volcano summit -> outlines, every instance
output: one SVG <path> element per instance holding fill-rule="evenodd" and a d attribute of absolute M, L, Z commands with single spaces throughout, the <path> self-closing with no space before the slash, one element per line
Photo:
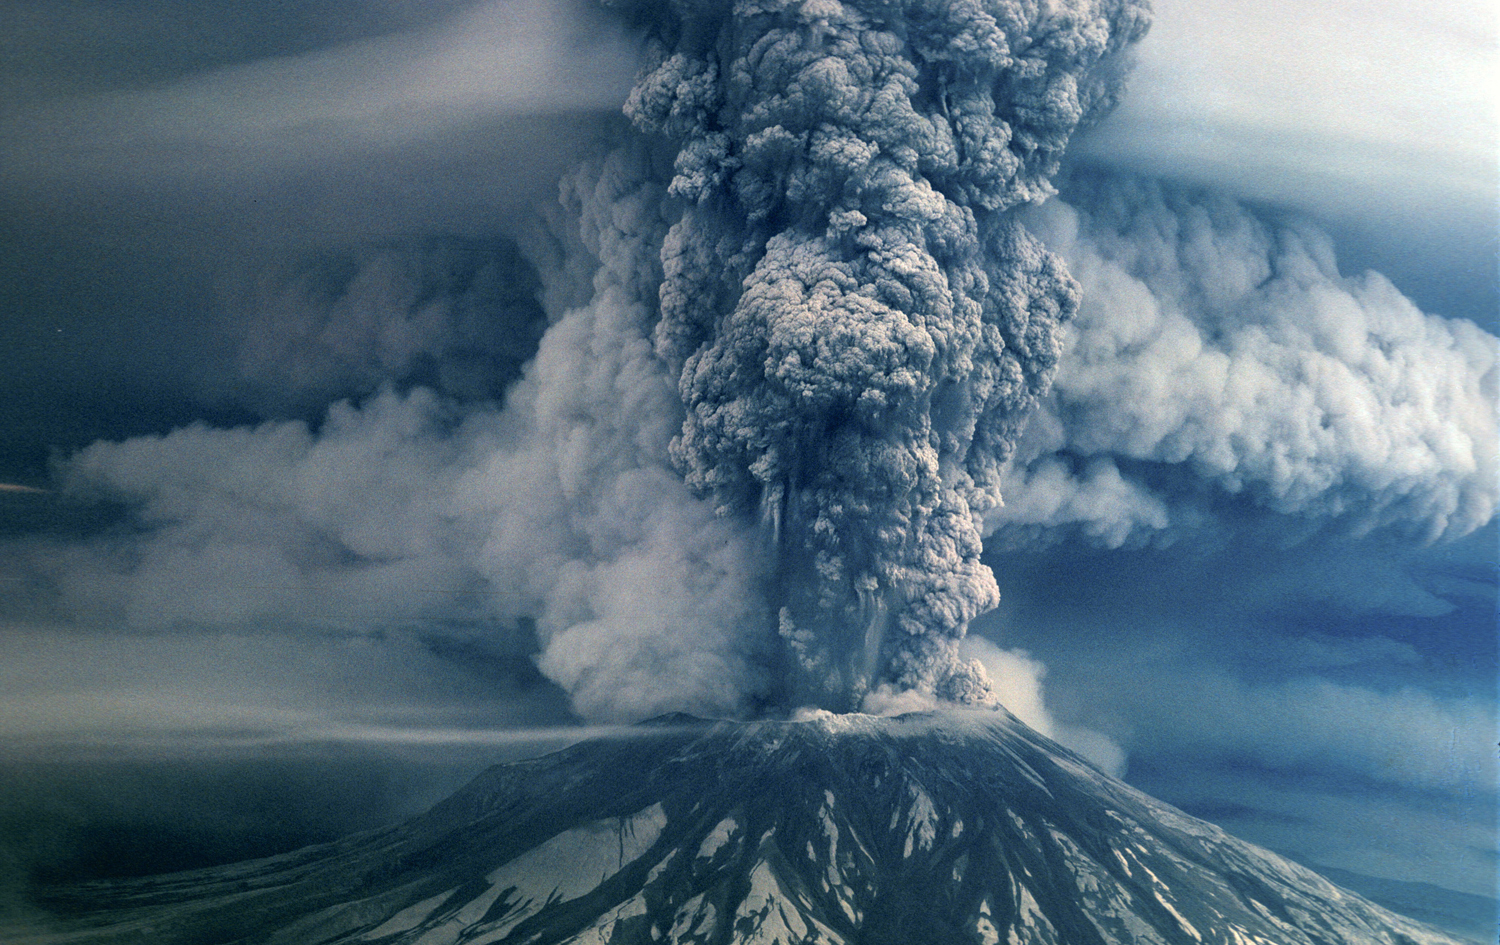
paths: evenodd
<path fill-rule="evenodd" d="M 493 767 L 449 800 L 403 825 L 270 859 L 170 876 L 50 890 L 38 897 L 53 919 L 10 931 L 6 941 L 43 945 L 97 943 L 477 945 L 484 943 L 734 943 L 1104 945 L 1147 943 L 1209 945 L 1439 945 L 1458 941 L 1375 906 L 1308 871 L 1126 787 L 1002 711 L 889 718 L 821 713 L 805 721 L 736 723 L 667 716 L 642 725 L 631 738 L 588 741 L 542 758 Z"/>

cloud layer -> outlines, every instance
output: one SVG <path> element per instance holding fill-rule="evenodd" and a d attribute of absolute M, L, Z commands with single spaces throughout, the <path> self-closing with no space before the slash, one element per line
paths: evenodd
<path fill-rule="evenodd" d="M 430 23 L 385 34 L 371 21 L 371 35 L 294 53 L 229 58 L 214 68 L 163 69 L 172 80 L 140 83 L 39 95 L 46 74 L 0 114 L 6 138 L 20 143 L 0 182 L 96 189 L 124 183 L 150 191 L 165 188 L 254 186 L 266 178 L 301 173 L 326 160 L 346 161 L 398 154 L 421 142 L 449 142 L 506 118 L 587 112 L 618 107 L 636 63 L 637 47 L 617 24 L 573 4 L 528 1 L 467 3 Z M 252 45 L 263 38 L 226 29 L 222 46 Z M 347 23 L 380 20 L 366 12 Z M 139 24 L 115 24 L 116 29 L 151 29 Z M 174 50 L 155 54 L 170 61 Z"/>
<path fill-rule="evenodd" d="M 1329 239 L 1305 221 L 1267 219 L 1229 199 L 1157 183 L 1103 178 L 1079 180 L 1068 195 L 1074 206 L 1054 200 L 1028 220 L 1066 259 L 1083 286 L 1085 301 L 1069 335 L 1058 381 L 1016 459 L 1010 504 L 990 521 L 1001 528 L 1074 526 L 1108 545 L 1200 527 L 1218 496 L 1234 496 L 1285 515 L 1332 521 L 1356 533 L 1391 526 L 1426 540 L 1465 535 L 1492 519 L 1497 504 L 1497 340 L 1470 322 L 1425 315 L 1376 272 L 1347 278 L 1338 271 Z"/>
<path fill-rule="evenodd" d="M 1386 273 L 1427 311 L 1475 318 L 1494 332 L 1500 288 L 1494 261 L 1500 246 L 1500 182 L 1495 163 L 1500 104 L 1492 77 L 1500 63 L 1500 23 L 1484 0 L 1463 0 L 1427 10 L 1385 0 L 1308 0 L 1291 8 L 1216 0 L 1156 0 L 1158 27 L 1141 47 L 1129 97 L 1099 132 L 1080 142 L 1083 160 L 1116 170 L 1191 182 L 1236 197 L 1296 208 L 1314 215 L 1337 234 L 1347 257 Z"/>

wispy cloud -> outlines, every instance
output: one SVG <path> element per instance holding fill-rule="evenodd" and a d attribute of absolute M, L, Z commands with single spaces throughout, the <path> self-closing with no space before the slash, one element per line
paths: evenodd
<path fill-rule="evenodd" d="M 1362 260 L 1421 290 L 1424 301 L 1453 303 L 1444 312 L 1493 319 L 1496 291 L 1493 265 L 1500 222 L 1495 157 L 1500 100 L 1493 80 L 1500 58 L 1494 7 L 1479 0 L 1423 8 L 1382 0 L 1313 0 L 1293 5 L 1252 5 L 1223 0 L 1159 0 L 1155 29 L 1142 47 L 1131 90 L 1120 110 L 1078 152 L 1092 162 L 1211 186 L 1223 192 L 1309 211 L 1336 225 Z"/>
<path fill-rule="evenodd" d="M 149 190 L 166 185 L 218 188 L 310 168 L 321 162 L 390 154 L 416 146 L 440 147 L 485 125 L 509 118 L 619 109 L 636 66 L 637 48 L 621 29 L 566 5 L 529 1 L 481 3 L 427 28 L 222 66 L 147 87 L 45 99 L 10 108 L 1 126 L 7 141 L 17 143 L 0 181 L 11 186 L 57 182 L 95 187 L 126 183 Z"/>

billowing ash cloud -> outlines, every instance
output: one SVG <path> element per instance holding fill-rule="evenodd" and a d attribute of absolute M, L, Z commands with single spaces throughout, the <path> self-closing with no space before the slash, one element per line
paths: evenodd
<path fill-rule="evenodd" d="M 634 718 L 679 708 L 709 714 L 742 714 L 764 706 L 768 657 L 759 594 L 761 557 L 745 523 L 714 516 L 711 506 L 693 497 L 671 462 L 669 447 L 683 416 L 673 374 L 655 353 L 650 338 L 661 277 L 660 246 L 666 234 L 665 183 L 650 172 L 652 161 L 640 146 L 628 144 L 581 167 L 564 182 L 564 206 L 577 228 L 542 268 L 551 323 L 521 381 L 508 392 L 502 437 L 486 461 L 466 476 L 455 498 L 455 510 L 486 528 L 476 565 L 501 596 L 498 603 L 535 618 L 542 671 L 569 691 L 579 712 L 593 718 Z"/>
<path fill-rule="evenodd" d="M 320 407 L 339 397 L 366 397 L 389 384 L 426 386 L 459 402 L 499 398 L 533 352 L 545 323 L 537 295 L 539 287 L 535 274 L 514 245 L 506 240 L 433 238 L 352 249 L 256 273 L 226 293 L 223 333 L 231 339 L 233 369 L 199 381 L 215 394 L 276 409 Z"/>
<path fill-rule="evenodd" d="M 776 561 L 769 598 L 790 657 L 783 700 L 852 709 L 874 684 L 930 691 L 960 702 L 988 699 L 983 670 L 955 653 L 968 621 L 997 602 L 994 578 L 980 561 L 982 517 L 998 505 L 1001 463 L 1057 363 L 1060 327 L 1077 306 L 1077 288 L 1058 261 L 1012 219 L 1013 208 L 1045 196 L 1070 133 L 1114 102 L 1121 49 L 1146 32 L 1145 4 L 1134 2 L 892 4 L 811 0 L 717 5 L 673 2 L 649 13 L 656 62 L 632 92 L 626 109 L 637 128 L 669 145 L 671 223 L 662 240 L 656 352 L 681 374 L 678 389 L 688 412 L 671 449 L 692 488 L 733 519 L 759 517 Z"/>
<path fill-rule="evenodd" d="M 1011 540 L 1075 528 L 1110 546 L 1201 527 L 1213 504 L 1232 495 L 1280 513 L 1360 532 L 1389 526 L 1428 540 L 1463 536 L 1491 521 L 1497 506 L 1497 389 L 1500 383 L 1500 341 L 1471 322 L 1423 314 L 1380 274 L 1340 275 L 1329 239 L 1306 221 L 1267 219 L 1235 201 L 1155 183 L 1104 178 L 1080 180 L 1067 194 L 1074 206 L 1053 200 L 1027 219 L 1082 282 L 1084 301 L 1069 333 L 1057 383 L 1028 431 L 1008 482 L 1010 503 L 990 519 Z"/>
<path fill-rule="evenodd" d="M 59 595 L 38 607 L 132 623 L 311 623 L 343 607 L 355 623 L 374 601 L 386 620 L 483 617 L 535 638 L 538 664 L 589 718 L 634 718 L 675 708 L 720 715 L 810 704 L 849 710 L 876 688 L 971 703 L 994 700 L 980 663 L 957 650 L 968 621 L 997 602 L 996 582 L 980 558 L 982 521 L 998 507 L 1002 466 L 1059 359 L 1061 326 L 1078 306 L 1077 284 L 1015 217 L 1018 207 L 1046 196 L 1069 135 L 1115 102 L 1124 49 L 1146 31 L 1145 3 L 1134 1 L 900 3 L 811 0 L 795 3 L 641 4 L 626 11 L 650 35 L 651 60 L 630 96 L 616 146 L 568 174 L 550 237 L 513 252 L 443 244 L 386 248 L 278 276 L 251 293 L 234 363 L 272 412 L 337 395 L 368 398 L 335 405 L 317 425 L 288 421 L 230 431 L 203 427 L 86 450 L 62 469 L 73 494 L 104 494 L 133 506 L 141 533 L 32 557 Z M 465 361 L 491 369 L 456 381 L 440 371 Z M 493 394 L 533 343 L 536 351 L 501 397 Z"/>

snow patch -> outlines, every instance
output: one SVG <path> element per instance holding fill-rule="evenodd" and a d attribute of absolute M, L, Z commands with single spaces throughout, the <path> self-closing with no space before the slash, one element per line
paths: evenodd
<path fill-rule="evenodd" d="M 827 856 L 826 875 L 823 881 L 825 889 L 836 889 L 841 886 L 842 881 L 837 868 L 839 829 L 832 816 L 835 799 L 831 791 L 825 790 L 824 802 L 819 812 L 819 819 L 822 832 L 827 842 Z M 809 857 L 815 861 L 812 844 L 809 840 Z"/>
<path fill-rule="evenodd" d="M 702 893 L 688 900 L 676 913 L 672 927 L 668 934 L 667 942 L 678 943 L 710 934 L 715 926 L 716 911 L 713 903 L 706 901 Z"/>
<path fill-rule="evenodd" d="M 590 892 L 610 876 L 645 853 L 656 842 L 667 821 L 660 802 L 632 816 L 597 821 L 563 832 L 487 875 L 491 888 L 432 932 L 467 928 L 478 922 L 503 895 L 512 908 L 500 921 L 485 928 L 483 935 L 469 941 L 468 945 L 500 941 L 518 923 L 556 902 L 568 901 Z M 428 944 L 425 935 L 416 945 L 437 945 L 439 938 Z"/>
<path fill-rule="evenodd" d="M 1173 906 L 1162 893 L 1170 890 L 1166 884 L 1137 857 L 1138 864 L 1142 870 L 1150 879 L 1154 887 L 1153 896 L 1178 922 L 1188 934 L 1198 941 L 1202 942 L 1202 937 L 1198 932 Z M 1115 856 L 1119 856 L 1118 851 Z"/>
<path fill-rule="evenodd" d="M 909 810 L 910 819 L 905 842 L 904 857 L 911 857 L 914 847 L 925 850 L 931 850 L 937 834 L 938 815 L 933 801 L 923 788 L 915 784 L 909 784 L 908 788 L 911 799 Z"/>
<path fill-rule="evenodd" d="M 988 898 L 981 902 L 978 919 L 976 925 L 976 930 L 980 940 L 980 945 L 998 945 L 1001 940 L 999 932 L 992 919 L 992 914 Z"/>
<path fill-rule="evenodd" d="M 456 889 L 450 889 L 403 909 L 377 927 L 363 934 L 359 940 L 369 941 L 412 930 L 422 924 Z"/>
<path fill-rule="evenodd" d="M 1042 777 L 1017 753 L 1007 745 L 1000 743 L 998 746 L 1002 752 L 1008 756 L 1014 764 L 1016 770 L 1028 781 L 1046 794 L 1049 798 L 1053 796 L 1049 788 Z"/>
<path fill-rule="evenodd" d="M 1165 941 L 1152 925 L 1140 916 L 1134 905 L 1135 897 L 1129 889 L 1120 885 L 1116 879 L 1079 846 L 1073 839 L 1049 826 L 1048 831 L 1056 844 L 1063 852 L 1063 859 L 1070 863 L 1079 889 L 1079 900 L 1087 917 L 1106 941 L 1125 941 L 1143 945 L 1166 945 Z"/>
<path fill-rule="evenodd" d="M 1198 932 L 1166 898 L 1158 892 L 1154 896 L 1160 904 L 1174 917 L 1187 933 L 1199 942 L 1203 941 L 1202 937 Z"/>
<path fill-rule="evenodd" d="M 675 858 L 677 851 L 673 849 L 664 859 L 651 869 L 648 875 L 644 885 L 650 885 L 656 881 Z"/>
<path fill-rule="evenodd" d="M 1275 945 L 1275 943 L 1262 937 L 1248 932 L 1230 923 L 1225 930 L 1232 935 L 1234 940 L 1232 945 Z"/>
<path fill-rule="evenodd" d="M 726 818 L 717 824 L 712 832 L 705 838 L 700 846 L 697 856 L 700 859 L 711 859 L 731 838 L 738 826 L 737 821 L 732 818 Z"/>
<path fill-rule="evenodd" d="M 1016 933 L 1024 929 L 1031 928 L 1051 930 L 1051 925 L 1034 897 L 1025 885 L 1019 886 L 1018 905 L 1016 921 L 1012 928 L 1012 939 L 1017 938 Z"/>
<path fill-rule="evenodd" d="M 638 895 L 608 911 L 592 925 L 569 940 L 569 945 L 609 945 L 614 936 L 618 923 L 627 919 L 646 914 L 647 906 L 643 896 Z"/>
<path fill-rule="evenodd" d="M 847 887 L 842 887 L 836 891 L 836 900 L 844 914 L 851 924 L 858 928 L 861 919 L 860 912 L 854 906 L 850 899 L 851 890 Z"/>
<path fill-rule="evenodd" d="M 736 911 L 736 945 L 839 945 L 842 941 L 833 931 L 815 920 L 802 914 L 794 899 L 785 893 L 769 864 L 763 860 L 756 865 L 750 876 L 750 889 Z"/>

